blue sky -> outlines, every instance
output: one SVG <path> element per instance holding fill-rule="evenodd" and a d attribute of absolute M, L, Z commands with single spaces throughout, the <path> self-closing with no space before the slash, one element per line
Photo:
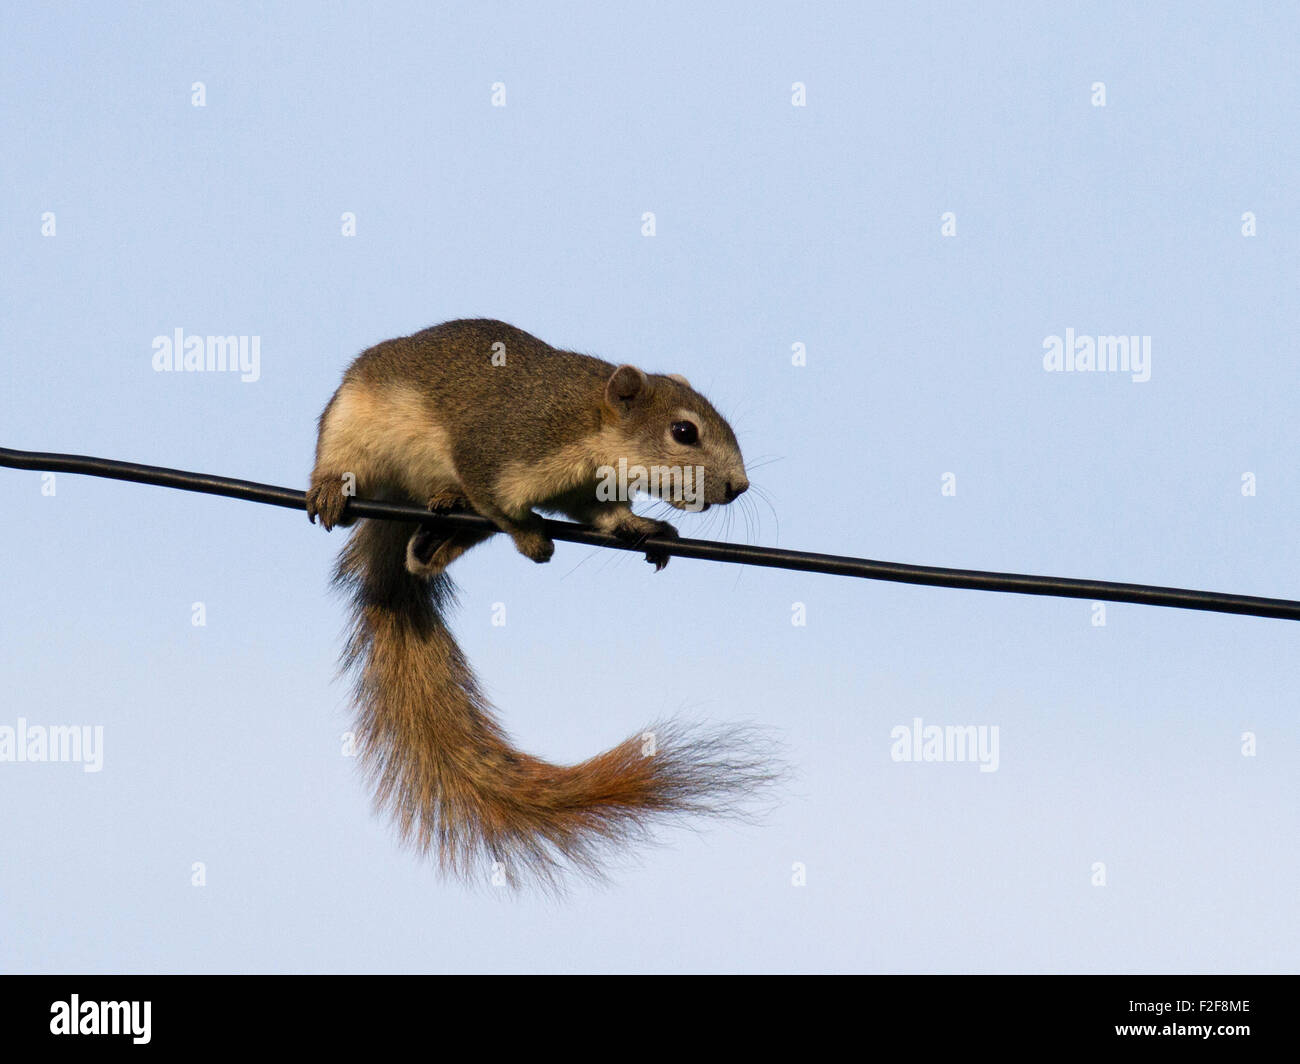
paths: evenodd
<path fill-rule="evenodd" d="M 1300 597 L 1295 399 L 1300 263 L 1297 14 L 1274 5 L 551 5 L 74 5 L 9 10 L 0 36 L 0 442 L 305 485 L 318 415 L 348 361 L 372 343 L 454 317 L 497 316 L 559 345 L 690 377 L 731 420 L 770 504 L 755 523 L 684 517 L 681 532 L 876 558 Z M 778 733 L 795 774 L 761 824 L 671 829 L 597 886 L 556 901 L 451 885 L 398 846 L 339 744 L 350 718 L 335 663 L 345 611 L 326 583 L 340 539 L 283 510 L 109 481 L 4 471 L 1 723 L 103 726 L 103 765 L 0 763 L 0 969 L 8 971 L 1294 971 L 1299 941 L 1297 628 L 1286 622 L 1111 605 L 1099 627 L 1091 603 L 888 585 L 678 560 L 658 576 L 636 558 L 565 545 L 541 568 L 496 541 L 458 562 L 457 635 L 522 749 L 575 762 L 667 715 L 762 724 Z M 260 377 L 153 372 L 153 338 L 175 331 L 260 338 Z M 890 730 L 914 721 L 998 728 L 998 769 L 893 760 Z M 1067 335 L 1150 337 L 1151 375 L 1044 371 L 1044 342 Z"/>

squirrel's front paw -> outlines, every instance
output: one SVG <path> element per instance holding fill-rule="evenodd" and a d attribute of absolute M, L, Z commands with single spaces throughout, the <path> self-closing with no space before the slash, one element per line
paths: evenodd
<path fill-rule="evenodd" d="M 543 563 L 550 560 L 554 552 L 554 541 L 543 532 L 534 530 L 520 530 L 512 533 L 512 539 L 519 552 L 536 562 Z"/>
<path fill-rule="evenodd" d="M 344 491 L 343 478 L 330 476 L 313 479 L 311 486 L 306 494 L 306 507 L 309 519 L 313 524 L 319 516 L 321 524 L 327 531 L 342 523 L 343 514 L 349 497 Z"/>
<path fill-rule="evenodd" d="M 609 530 L 620 538 L 639 542 L 649 537 L 678 538 L 678 532 L 672 524 L 629 513 Z M 660 571 L 668 565 L 671 555 L 662 549 L 650 548 L 645 553 L 646 560 L 655 566 L 656 572 Z"/>

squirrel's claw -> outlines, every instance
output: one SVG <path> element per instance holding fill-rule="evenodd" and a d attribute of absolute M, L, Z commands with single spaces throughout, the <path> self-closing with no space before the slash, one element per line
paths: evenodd
<path fill-rule="evenodd" d="M 645 557 L 647 562 L 654 565 L 656 573 L 662 571 L 669 563 L 671 556 L 669 552 L 661 548 L 651 548 L 646 551 Z M 658 522 L 660 527 L 643 537 L 656 536 L 663 538 L 678 538 L 678 533 L 674 526 L 666 522 Z"/>
<path fill-rule="evenodd" d="M 344 492 L 341 478 L 316 478 L 306 493 L 306 510 L 310 522 L 314 524 L 319 516 L 322 528 L 329 531 L 336 525 L 341 524 L 348 497 Z"/>
<path fill-rule="evenodd" d="M 662 571 L 668 564 L 671 556 L 667 552 L 659 551 L 647 551 L 645 557 L 646 561 L 654 565 L 656 573 Z"/>

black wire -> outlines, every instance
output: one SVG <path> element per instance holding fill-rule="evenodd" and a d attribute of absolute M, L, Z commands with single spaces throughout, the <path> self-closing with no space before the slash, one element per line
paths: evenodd
<path fill-rule="evenodd" d="M 649 546 L 674 556 L 934 586 L 1120 602 L 1296 620 L 1300 620 L 1300 602 L 1288 600 L 1135 584 L 910 565 L 815 553 L 693 539 L 652 537 L 634 543 L 574 523 L 545 520 L 545 531 L 554 539 L 613 549 L 642 551 Z M 0 447 L 0 466 L 81 474 L 157 485 L 235 498 L 300 510 L 305 509 L 305 495 L 301 491 L 231 478 L 85 456 L 23 451 Z M 431 514 L 420 507 L 353 498 L 348 501 L 347 514 L 358 517 L 416 521 L 442 528 L 498 531 L 492 521 L 474 514 Z"/>

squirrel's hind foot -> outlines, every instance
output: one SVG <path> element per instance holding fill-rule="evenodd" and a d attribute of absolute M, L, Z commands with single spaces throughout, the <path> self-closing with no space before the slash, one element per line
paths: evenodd
<path fill-rule="evenodd" d="M 471 503 L 463 494 L 455 491 L 442 491 L 429 498 L 426 504 L 427 508 L 432 512 L 448 511 L 453 512 L 474 512 Z"/>
<path fill-rule="evenodd" d="M 422 525 L 411 537 L 407 544 L 406 567 L 411 574 L 426 578 L 440 573 L 453 561 L 470 549 L 490 537 L 493 533 L 461 530 L 450 532 Z M 431 512 L 474 512 L 469 500 L 456 491 L 439 492 L 428 500 L 427 507 Z"/>
<path fill-rule="evenodd" d="M 492 533 L 458 531 L 450 534 L 433 528 L 423 527 L 415 532 L 408 541 L 405 564 L 408 572 L 418 577 L 428 578 L 442 572 L 453 561 L 470 549 L 490 537 Z"/>

